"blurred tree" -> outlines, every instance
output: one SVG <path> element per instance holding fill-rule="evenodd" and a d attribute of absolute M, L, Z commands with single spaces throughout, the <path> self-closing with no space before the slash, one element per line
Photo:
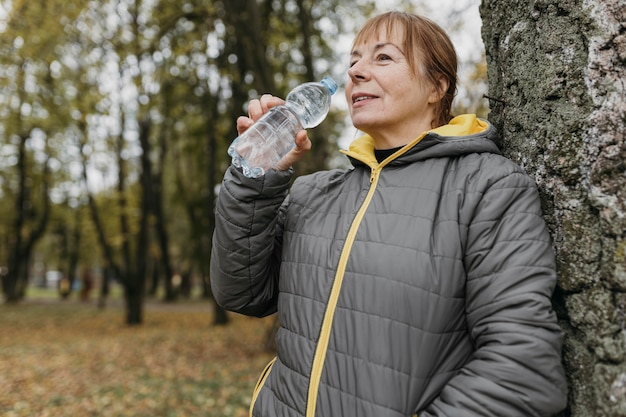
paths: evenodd
<path fill-rule="evenodd" d="M 202 273 L 205 292 L 208 296 L 208 260 L 210 255 L 213 224 L 214 191 L 224 170 L 229 162 L 226 158 L 226 147 L 237 134 L 234 121 L 245 112 L 245 104 L 262 93 L 284 95 L 287 88 L 307 79 L 301 66 L 298 72 L 287 70 L 286 65 L 294 62 L 291 53 L 297 58 L 299 48 L 297 36 L 282 35 L 285 33 L 297 33 L 298 21 L 291 19 L 292 24 L 284 24 L 290 20 L 287 10 L 291 4 L 292 15 L 298 10 L 293 8 L 294 2 L 261 2 L 244 0 L 225 2 L 213 2 L 215 8 L 207 15 L 216 17 L 206 37 L 206 62 L 197 65 L 198 59 L 189 60 L 184 79 L 188 83 L 198 80 L 186 102 L 186 126 L 176 125 L 179 140 L 173 145 L 172 152 L 175 171 L 175 197 L 167 200 L 182 202 L 190 224 L 194 225 L 188 233 L 190 246 L 196 249 L 186 252 L 194 257 L 187 262 Z M 276 51 L 282 51 L 279 60 L 271 54 Z M 216 318 L 225 317 L 219 308 L 216 312 Z M 195 66 L 195 75 L 190 71 Z M 199 136 L 207 139 L 198 140 Z"/>
<path fill-rule="evenodd" d="M 144 56 L 150 57 L 152 43 L 148 42 L 154 34 L 155 29 L 146 26 L 152 11 L 143 1 L 110 1 L 107 7 L 100 8 L 93 4 L 84 15 L 84 19 L 90 23 L 88 34 L 97 47 L 104 51 L 109 63 L 116 67 L 117 83 L 121 92 L 126 91 L 127 95 L 112 96 L 111 101 L 117 104 L 111 113 L 117 120 L 116 132 L 112 137 L 117 172 L 116 185 L 116 201 L 118 209 L 120 241 L 116 247 L 104 229 L 102 212 L 93 195 L 89 193 L 89 207 L 106 263 L 123 285 L 126 304 L 126 324 L 140 324 L 143 320 L 143 301 L 145 290 L 148 261 L 149 229 L 153 212 L 153 168 L 150 135 L 154 124 L 146 107 L 150 100 L 151 71 L 142 71 L 141 64 Z M 83 158 L 83 172 L 85 183 L 89 182 L 89 170 L 86 152 L 90 131 L 89 121 L 82 124 L 82 135 L 81 146 Z M 139 190 L 139 195 L 136 204 L 136 217 L 129 199 L 133 190 Z M 139 154 L 138 163 L 133 162 L 128 156 L 133 150 Z M 108 32 L 111 42 L 99 38 L 97 34 Z M 133 173 L 137 173 L 137 182 L 133 180 Z M 165 263 L 169 269 L 169 257 Z M 104 27 L 101 22 L 109 23 Z M 117 24 L 111 25 L 111 20 Z"/>
<path fill-rule="evenodd" d="M 210 297 L 208 266 L 211 249 L 214 201 L 222 174 L 230 162 L 225 149 L 237 134 L 235 120 L 246 111 L 246 102 L 267 92 L 282 97 L 297 84 L 331 74 L 343 85 L 347 63 L 346 51 L 356 29 L 376 9 L 374 0 L 301 0 L 186 0 L 178 3 L 170 0 L 40 1 L 15 0 L 9 5 L 0 54 L 0 113 L 6 121 L 1 127 L 0 180 L 3 199 L 21 210 L 0 209 L 0 265 L 11 259 L 28 260 L 23 251 L 17 256 L 15 247 L 33 248 L 25 243 L 17 245 L 15 235 L 27 243 L 43 228 L 47 204 L 54 208 L 47 245 L 61 244 L 48 252 L 71 275 L 81 264 L 96 263 L 121 281 L 125 289 L 128 323 L 140 323 L 148 276 L 155 277 L 151 285 L 155 295 L 163 283 L 165 300 L 173 301 L 179 293 L 189 294 L 193 279 L 202 284 L 202 295 Z M 298 175 L 328 167 L 346 115 L 334 110 L 324 124 L 310 132 L 314 150 L 296 168 Z M 100 252 L 85 251 L 86 243 L 75 245 L 80 235 L 80 242 L 97 242 Z M 225 313 L 216 307 L 216 321 L 227 321 Z"/>
<path fill-rule="evenodd" d="M 453 114 L 475 113 L 480 117 L 486 118 L 489 112 L 489 103 L 485 96 L 487 89 L 487 67 L 484 52 L 478 60 L 468 60 L 461 63 L 461 67 L 469 73 L 460 81 L 466 84 L 459 87 L 459 91 L 453 103 Z"/>
<path fill-rule="evenodd" d="M 82 210 L 78 210 L 71 208 L 66 200 L 60 206 L 59 215 L 66 217 L 54 222 L 55 228 L 52 232 L 58 235 L 60 245 L 58 245 L 59 254 L 59 258 L 65 265 L 61 267 L 61 271 L 66 271 L 65 276 L 68 281 L 70 289 L 74 287 L 77 279 L 76 274 L 79 262 L 81 244 L 83 243 L 82 238 L 82 232 L 83 228 L 82 221 Z M 70 295 L 70 291 L 61 293 L 61 296 L 65 298 Z M 71 214 L 71 216 L 66 215 Z"/>
<path fill-rule="evenodd" d="M 4 122 L 2 129 L 2 157 L 5 162 L 2 166 L 2 198 L 15 208 L 2 219 L 7 235 L 7 274 L 1 282 L 5 299 L 10 302 L 17 302 L 23 297 L 27 282 L 29 263 L 36 243 L 44 235 L 50 214 L 50 192 L 54 183 L 55 172 L 52 168 L 53 157 L 60 151 L 56 139 L 64 132 L 69 115 L 62 113 L 56 105 L 58 82 L 55 72 L 59 52 L 54 46 L 64 34 L 63 23 L 74 18 L 78 9 L 78 3 L 68 7 L 61 0 L 35 2 L 17 1 L 12 2 L 11 14 L 4 30 L 14 36 L 4 36 L 0 41 L 0 81 L 0 100 Z M 49 19 L 48 15 L 56 15 L 59 19 Z"/>

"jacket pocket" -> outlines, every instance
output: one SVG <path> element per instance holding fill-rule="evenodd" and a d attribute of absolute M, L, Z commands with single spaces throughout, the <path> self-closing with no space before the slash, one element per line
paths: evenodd
<path fill-rule="evenodd" d="M 265 367 L 262 372 L 258 380 L 254 389 L 250 406 L 249 411 L 249 417 L 253 417 L 252 416 L 253 409 L 260 391 L 262 388 L 266 380 L 269 375 L 274 364 L 277 358 L 278 357 L 274 357 Z"/>

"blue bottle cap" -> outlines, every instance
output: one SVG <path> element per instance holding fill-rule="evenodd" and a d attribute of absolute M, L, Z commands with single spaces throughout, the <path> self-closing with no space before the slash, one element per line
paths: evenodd
<path fill-rule="evenodd" d="M 330 77 L 325 77 L 319 82 L 323 85 L 329 90 L 331 95 L 332 95 L 336 92 L 338 87 L 336 82 Z"/>

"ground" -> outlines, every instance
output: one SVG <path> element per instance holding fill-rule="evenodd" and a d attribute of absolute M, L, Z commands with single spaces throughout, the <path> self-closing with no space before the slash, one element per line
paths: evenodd
<path fill-rule="evenodd" d="M 0 415 L 7 417 L 19 416 L 106 417 L 242 417 L 248 416 L 248 406 L 252 391 L 260 372 L 273 355 L 264 348 L 266 334 L 272 319 L 261 320 L 232 314 L 229 326 L 212 327 L 212 306 L 209 301 L 187 301 L 173 304 L 151 301 L 146 303 L 144 325 L 127 327 L 121 302 L 110 301 L 104 310 L 98 310 L 95 301 L 86 303 L 71 299 L 63 301 L 54 298 L 30 300 L 16 306 L 0 305 Z"/>

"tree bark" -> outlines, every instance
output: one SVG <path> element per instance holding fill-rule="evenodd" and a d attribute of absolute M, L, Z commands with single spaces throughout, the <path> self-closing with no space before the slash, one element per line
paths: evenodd
<path fill-rule="evenodd" d="M 261 14 L 261 6 L 257 0 L 230 0 L 223 3 L 227 13 L 225 17 L 233 37 L 228 41 L 232 43 L 232 48 L 239 58 L 238 65 L 241 75 L 240 81 L 244 81 L 247 71 L 255 76 L 254 83 L 259 93 L 266 93 L 277 94 L 272 69 L 267 61 L 264 37 L 265 28 L 263 26 L 264 20 Z"/>
<path fill-rule="evenodd" d="M 20 300 L 19 281 L 25 275 L 28 263 L 27 254 L 24 253 L 23 232 L 25 221 L 26 213 L 25 209 L 26 205 L 32 203 L 28 199 L 28 194 L 26 174 L 26 155 L 25 148 L 27 137 L 26 135 L 20 135 L 19 139 L 17 168 L 18 172 L 18 190 L 15 203 L 16 216 L 13 223 L 13 236 L 11 240 L 10 256 L 8 262 L 8 273 L 2 282 L 5 300 L 10 303 L 15 303 Z"/>
<path fill-rule="evenodd" d="M 155 227 L 160 250 L 160 259 L 165 277 L 166 288 L 165 301 L 171 302 L 176 300 L 179 292 L 173 285 L 173 280 L 174 272 L 171 259 L 169 246 L 170 242 L 164 205 L 164 197 L 163 193 L 164 187 L 163 175 L 169 150 L 167 129 L 162 125 L 158 135 L 158 142 L 159 152 L 157 168 L 150 177 L 150 187 L 152 199 L 152 208 L 155 218 Z M 164 103 L 162 107 L 163 114 L 170 115 L 169 106 L 169 100 L 172 93 L 172 83 L 166 83 L 163 87 L 163 99 Z M 146 148 L 142 151 L 149 155 L 151 152 L 150 148 L 149 137 L 146 137 L 145 142 Z M 148 157 L 147 162 L 151 163 Z"/>
<path fill-rule="evenodd" d="M 101 249 L 107 271 L 118 279 L 122 279 L 122 271 L 120 266 L 115 262 L 113 247 L 108 243 L 105 230 L 98 206 L 93 195 L 88 188 L 87 159 L 88 158 L 85 152 L 86 142 L 86 124 L 81 126 L 82 139 L 80 143 L 81 155 L 82 173 L 85 190 L 88 200 L 89 213 L 96 232 L 96 237 Z"/>
<path fill-rule="evenodd" d="M 128 315 L 127 316 L 127 324 L 134 325 L 143 323 L 143 302 L 145 294 L 147 263 L 149 218 L 151 214 L 151 202 L 152 194 L 150 185 L 151 183 L 151 170 L 150 155 L 144 152 L 141 156 L 141 167 L 140 180 L 141 188 L 139 229 L 137 233 L 137 240 L 135 258 L 135 263 L 127 268 L 128 273 L 127 282 L 125 288 Z M 152 123 L 148 117 L 147 117 L 139 123 L 139 137 L 142 144 L 148 141 L 150 134 Z"/>
<path fill-rule="evenodd" d="M 5 299 L 9 303 L 16 303 L 23 299 L 28 281 L 28 269 L 32 253 L 36 243 L 43 235 L 47 226 L 50 215 L 49 184 L 49 176 L 48 159 L 43 164 L 43 172 L 40 198 L 41 202 L 39 207 L 35 207 L 35 199 L 33 199 L 31 182 L 28 174 L 26 142 L 31 133 L 19 135 L 20 142 L 18 148 L 18 161 L 17 165 L 18 173 L 18 190 L 15 202 L 16 215 L 13 225 L 7 275 L 2 278 L 2 289 Z"/>
<path fill-rule="evenodd" d="M 500 131 L 504 153 L 526 169 L 539 185 L 545 216 L 551 230 L 557 257 L 558 283 L 554 298 L 554 306 L 566 335 L 563 356 L 569 382 L 569 405 L 564 415 L 581 417 L 604 416 L 626 416 L 626 167 L 626 34 L 626 3 L 622 0 L 540 0 L 529 2 L 498 0 L 483 0 L 481 7 L 489 77 L 489 95 L 492 99 L 490 119 Z"/>
<path fill-rule="evenodd" d="M 330 146 L 328 138 L 329 132 L 326 124 L 323 123 L 314 129 L 309 129 L 308 134 L 312 142 L 312 146 L 311 150 L 294 168 L 297 176 L 326 169 L 330 154 Z M 308 0 L 297 0 L 298 10 L 298 18 L 300 25 L 300 31 L 302 38 L 301 52 L 303 56 L 303 63 L 306 70 L 306 81 L 319 81 L 317 74 L 315 72 L 313 47 L 311 41 L 314 37 L 313 17 L 311 16 L 311 12 L 313 3 Z"/>
<path fill-rule="evenodd" d="M 204 215 L 208 220 L 208 232 L 205 236 L 206 240 L 206 259 L 209 260 L 212 252 L 212 238 L 215 226 L 214 210 L 216 197 L 214 188 L 218 183 L 218 178 L 216 173 L 217 161 L 217 138 L 214 131 L 208 125 L 207 134 L 208 132 L 207 143 L 207 181 L 209 188 L 207 191 L 207 196 Z M 221 306 L 214 302 L 214 306 L 213 325 L 225 325 L 230 321 L 226 312 Z M 218 99 L 207 94 L 204 98 L 203 104 L 206 114 L 218 115 Z M 205 288 L 213 298 L 209 287 L 205 281 Z"/>

